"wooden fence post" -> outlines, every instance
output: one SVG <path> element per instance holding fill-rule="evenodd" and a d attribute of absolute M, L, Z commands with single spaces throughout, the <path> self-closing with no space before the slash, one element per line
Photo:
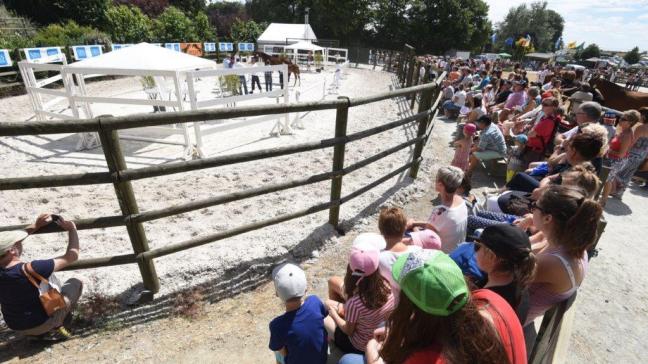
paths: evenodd
<path fill-rule="evenodd" d="M 338 99 L 343 99 L 347 101 L 346 103 L 337 106 L 335 133 L 335 138 L 346 137 L 347 128 L 349 101 L 349 97 L 338 97 Z M 334 148 L 332 172 L 342 171 L 344 167 L 345 149 L 345 144 L 336 144 Z M 330 201 L 335 201 L 340 199 L 342 190 L 342 175 L 332 177 L 331 188 Z M 337 228 L 339 221 L 340 205 L 332 206 L 329 211 L 329 223 Z"/>
<path fill-rule="evenodd" d="M 140 213 L 130 181 L 119 181 L 119 172 L 128 168 L 121 148 L 117 131 L 108 129 L 108 130 L 100 128 L 99 133 L 103 151 L 106 159 L 109 171 L 112 175 L 117 177 L 113 183 L 116 195 L 123 215 L 127 216 Z M 157 293 L 160 286 L 154 263 L 151 259 L 141 259 L 138 264 L 145 288 L 152 293 Z M 142 223 L 134 223 L 129 220 L 126 225 L 135 255 L 145 252 L 149 250 L 148 243 L 143 227 Z M 101 115 L 99 121 L 101 127 Z"/>
<path fill-rule="evenodd" d="M 412 85 L 414 72 L 415 62 L 415 58 L 411 57 L 408 63 L 407 77 L 406 78 L 405 88 L 411 87 Z M 408 99 L 414 96 L 410 95 L 406 97 L 408 98 Z"/>
<path fill-rule="evenodd" d="M 410 169 L 410 177 L 414 179 L 418 177 L 417 176 L 420 164 L 418 160 L 422 154 L 423 149 L 425 144 L 424 138 L 416 143 L 413 155 L 413 159 L 414 163 Z M 422 92 L 421 99 L 419 105 L 418 112 L 416 113 L 421 113 L 429 110 L 431 106 L 434 91 L 431 87 L 431 89 L 427 89 Z M 428 120 L 427 114 L 419 119 L 417 135 L 419 138 L 424 136 L 427 130 Z"/>
<path fill-rule="evenodd" d="M 421 62 L 417 61 L 414 66 L 415 68 L 413 72 L 414 72 L 413 78 L 411 87 L 412 86 L 414 86 L 418 85 L 420 78 L 420 72 Z M 410 95 L 411 98 L 410 109 L 413 110 L 415 105 L 416 99 L 416 94 Z"/>

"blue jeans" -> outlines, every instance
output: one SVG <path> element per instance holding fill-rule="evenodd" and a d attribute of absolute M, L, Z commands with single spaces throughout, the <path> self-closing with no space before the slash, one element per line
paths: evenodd
<path fill-rule="evenodd" d="M 364 355 L 356 354 L 345 354 L 340 360 L 337 364 L 365 364 Z"/>
<path fill-rule="evenodd" d="M 452 100 L 446 100 L 448 101 L 444 102 L 443 107 L 445 110 L 454 111 L 458 111 L 462 108 L 459 106 L 458 106 L 451 101 Z"/>

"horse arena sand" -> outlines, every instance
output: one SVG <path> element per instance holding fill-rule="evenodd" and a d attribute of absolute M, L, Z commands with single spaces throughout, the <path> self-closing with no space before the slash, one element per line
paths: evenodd
<path fill-rule="evenodd" d="M 325 297 L 327 277 L 343 272 L 346 254 L 353 239 L 359 232 L 377 231 L 377 207 L 382 204 L 403 206 L 409 216 L 424 218 L 429 212 L 436 194 L 430 186 L 437 166 L 449 164 L 453 153 L 449 147 L 456 123 L 438 119 L 427 147 L 418 180 L 409 183 L 401 176 L 344 205 L 341 212 L 348 235 L 340 237 L 326 225 L 327 212 L 321 213 L 155 260 L 163 289 L 159 296 L 203 282 L 208 284 L 246 271 L 246 264 L 257 264 L 264 270 L 296 247 L 299 258 L 313 257 L 305 262 L 310 292 Z M 283 310 L 269 281 L 263 281 L 262 274 L 256 277 L 263 284 L 259 288 L 206 306 L 205 316 L 191 321 L 181 318 L 164 318 L 155 314 L 169 311 L 168 303 L 116 315 L 121 322 L 116 329 L 87 333 L 76 339 L 36 352 L 20 344 L 2 345 L 0 360 L 20 361 L 19 356 L 32 362 L 73 361 L 118 362 L 182 362 L 249 363 L 270 362 L 273 356 L 267 349 L 269 321 Z M 646 256 L 641 237 L 648 229 L 645 189 L 629 188 L 623 202 L 610 198 L 605 215 L 609 224 L 599 244 L 600 255 L 593 260 L 576 302 L 576 311 L 566 363 L 643 363 L 648 355 L 643 339 L 648 335 L 648 313 L 646 309 L 648 276 L 638 260 Z M 307 154 L 136 182 L 134 186 L 142 210 L 162 207 L 170 204 L 330 170 L 332 150 Z M 274 194 L 217 209 L 209 209 L 145 224 L 147 235 L 154 247 L 291 211 L 328 199 L 329 183 L 323 183 L 288 193 Z M 76 140 L 69 135 L 0 138 L 0 151 L 3 175 L 33 175 L 105 170 L 102 153 L 97 150 L 81 153 L 71 152 Z M 40 211 L 53 211 L 73 217 L 119 214 L 112 185 L 94 187 L 70 187 L 51 189 L 0 192 L 2 203 L 1 224 L 28 223 Z M 332 137 L 335 116 L 333 111 L 312 113 L 305 117 L 306 130 L 297 130 L 294 136 L 267 137 L 272 122 L 222 135 L 215 134 L 205 138 L 206 144 L 223 154 Z M 135 264 L 73 272 L 82 278 L 88 289 L 109 294 L 122 294 L 141 281 Z M 80 232 L 83 258 L 130 252 L 130 244 L 123 227 L 103 230 Z M 404 109 L 402 99 L 350 109 L 349 132 L 360 130 L 397 118 Z M 339 95 L 355 96 L 387 90 L 392 81 L 390 74 L 350 68 Z M 416 130 L 411 126 L 349 144 L 346 155 L 347 165 L 402 141 L 405 136 L 411 137 Z M 129 166 L 137 167 L 166 162 L 181 154 L 181 148 L 124 141 Z M 345 177 L 345 194 L 399 166 L 412 150 L 408 150 Z M 27 259 L 55 255 L 65 247 L 64 235 L 49 235 L 32 237 L 25 249 Z M 0 120 L 25 120 L 31 114 L 27 96 L 19 96 L 0 102 Z M 88 85 L 104 91 L 117 93 L 138 86 L 135 80 L 121 79 Z M 491 180 L 477 172 L 476 194 L 492 186 Z M 313 74 L 303 74 L 302 84 L 307 85 Z M 151 323 L 139 316 L 153 316 Z M 8 338 L 7 332 L 1 329 L 0 337 Z"/>

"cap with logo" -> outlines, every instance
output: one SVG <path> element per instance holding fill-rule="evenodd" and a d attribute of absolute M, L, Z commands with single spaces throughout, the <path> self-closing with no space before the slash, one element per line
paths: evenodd
<path fill-rule="evenodd" d="M 284 263 L 274 268 L 272 275 L 277 296 L 284 302 L 296 297 L 303 297 L 306 291 L 307 282 L 305 272 L 298 266 L 291 263 Z"/>

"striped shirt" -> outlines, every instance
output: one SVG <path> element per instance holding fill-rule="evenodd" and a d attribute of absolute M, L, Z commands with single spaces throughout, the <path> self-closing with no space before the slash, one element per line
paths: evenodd
<path fill-rule="evenodd" d="M 373 332 L 385 322 L 394 308 L 394 299 L 391 293 L 386 303 L 380 308 L 372 310 L 366 307 L 362 302 L 359 295 L 355 295 L 345 303 L 345 320 L 356 325 L 353 333 L 350 338 L 351 342 L 356 349 L 364 352 L 368 342 L 373 336 Z"/>

